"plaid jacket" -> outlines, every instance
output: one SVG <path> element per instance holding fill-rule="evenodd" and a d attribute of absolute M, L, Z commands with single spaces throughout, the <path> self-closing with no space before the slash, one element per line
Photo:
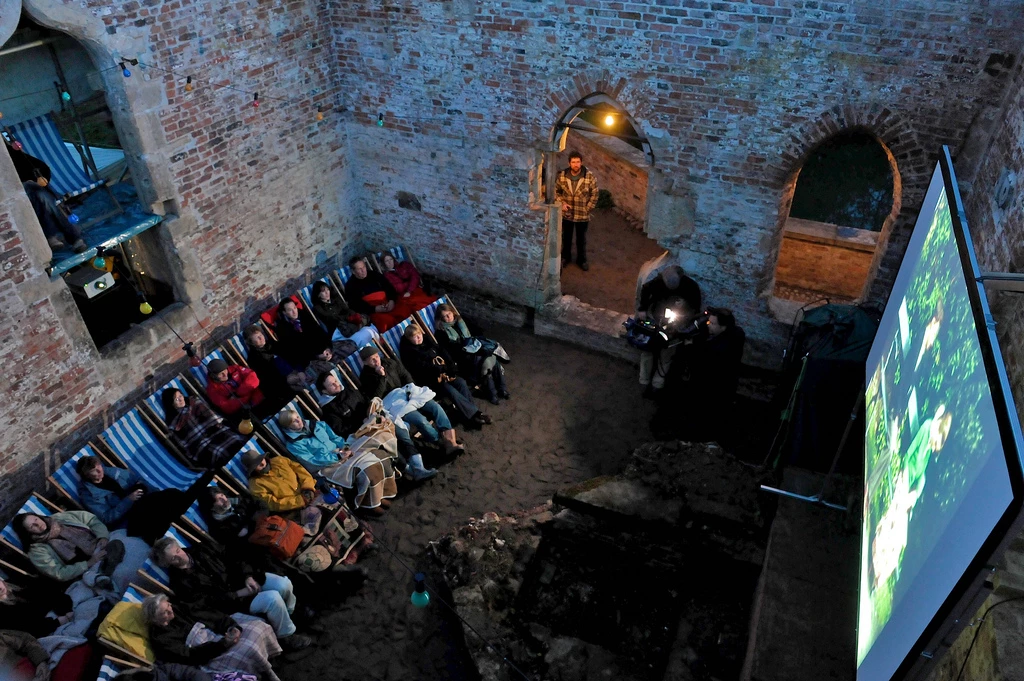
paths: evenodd
<path fill-rule="evenodd" d="M 590 214 L 596 205 L 598 198 L 598 188 L 594 175 L 584 166 L 581 170 L 582 179 L 579 179 L 574 192 L 570 169 L 566 169 L 558 173 L 555 190 L 555 199 L 560 204 L 568 204 L 570 208 L 569 212 L 563 209 L 563 218 L 575 222 L 586 222 L 590 220 Z"/>

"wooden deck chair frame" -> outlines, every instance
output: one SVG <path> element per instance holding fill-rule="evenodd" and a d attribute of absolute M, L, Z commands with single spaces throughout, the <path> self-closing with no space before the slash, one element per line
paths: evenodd
<path fill-rule="evenodd" d="M 81 505 L 75 497 L 65 487 L 56 477 L 56 472 L 47 476 L 47 480 L 56 490 L 61 496 L 65 500 L 72 506 L 77 509 L 82 509 Z M 59 470 L 73 461 L 85 448 L 93 449 L 87 444 L 76 452 L 57 469 Z M 91 455 L 99 455 L 93 450 Z M 91 454 L 84 454 L 87 456 Z"/>
<path fill-rule="evenodd" d="M 419 317 L 414 313 L 401 322 L 395 328 L 406 321 L 411 319 L 411 326 L 415 325 L 426 337 L 434 338 L 425 327 Z M 400 352 L 400 347 L 393 347 L 384 334 L 381 334 L 379 343 L 384 345 L 394 359 L 401 361 Z M 405 330 L 403 330 L 403 333 L 399 335 L 400 338 L 404 336 Z"/>
<path fill-rule="evenodd" d="M 18 577 L 27 578 L 32 578 L 32 575 L 28 572 L 4 560 L 0 559 L 0 570 L 2 570 L 10 575 L 12 574 Z"/>
<path fill-rule="evenodd" d="M 347 295 L 344 283 L 341 278 L 340 272 L 341 272 L 347 267 L 351 266 L 346 262 L 344 265 L 332 271 L 329 275 L 336 285 L 336 286 L 342 293 Z M 362 256 L 362 258 L 366 263 L 368 268 L 375 268 L 370 256 Z"/>
<path fill-rule="evenodd" d="M 100 672 L 97 677 L 96 681 L 103 681 L 102 670 L 104 666 L 112 666 L 121 668 L 125 671 L 131 671 L 140 669 L 151 668 L 152 664 L 147 661 L 145 665 L 140 665 L 136 660 L 128 660 L 108 654 L 105 654 L 100 664 Z M 111 681 L 117 677 L 109 677 Z"/>

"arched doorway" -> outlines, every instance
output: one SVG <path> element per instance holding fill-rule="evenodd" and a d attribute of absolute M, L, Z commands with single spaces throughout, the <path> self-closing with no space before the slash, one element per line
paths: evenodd
<path fill-rule="evenodd" d="M 831 136 L 816 146 L 796 172 L 789 212 L 785 220 L 775 273 L 773 298 L 801 305 L 823 300 L 848 303 L 863 300 L 887 238 L 901 206 L 901 181 L 895 158 L 890 150 L 877 136 L 862 128 L 851 128 Z"/>
<path fill-rule="evenodd" d="M 581 154 L 584 167 L 594 174 L 600 192 L 586 232 L 586 260 L 581 260 L 578 238 L 565 244 L 561 215 L 557 221 L 558 239 L 559 292 L 593 306 L 628 314 L 632 313 L 636 278 L 643 263 L 663 253 L 663 249 L 646 236 L 648 177 L 655 161 L 651 146 L 632 117 L 614 98 L 597 91 L 579 100 L 565 111 L 553 129 L 552 148 L 546 191 L 549 202 L 555 202 L 557 211 L 561 212 L 561 207 L 555 196 L 558 177 L 570 168 L 570 155 Z M 571 172 L 566 178 L 572 182 Z"/>

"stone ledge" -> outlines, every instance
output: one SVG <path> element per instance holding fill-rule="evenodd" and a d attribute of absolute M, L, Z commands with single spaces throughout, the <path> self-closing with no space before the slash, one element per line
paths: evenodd
<path fill-rule="evenodd" d="M 639 364 L 639 352 L 627 344 L 623 336 L 624 330 L 622 324 L 627 320 L 628 315 L 592 306 L 582 302 L 574 296 L 564 295 L 538 310 L 534 330 L 536 335 L 555 338 L 636 364 Z"/>

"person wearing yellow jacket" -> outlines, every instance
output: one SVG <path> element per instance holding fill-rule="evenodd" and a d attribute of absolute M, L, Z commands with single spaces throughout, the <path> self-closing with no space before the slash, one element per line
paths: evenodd
<path fill-rule="evenodd" d="M 316 495 L 315 479 L 298 463 L 281 456 L 268 459 L 264 453 L 249 451 L 243 455 L 243 463 L 249 475 L 249 489 L 253 496 L 267 507 L 272 513 L 283 514 L 303 509 L 311 505 Z"/>

